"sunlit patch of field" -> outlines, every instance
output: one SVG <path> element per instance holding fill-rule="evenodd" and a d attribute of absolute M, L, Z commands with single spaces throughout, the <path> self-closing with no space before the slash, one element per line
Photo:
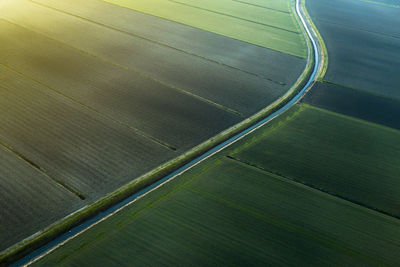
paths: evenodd
<path fill-rule="evenodd" d="M 177 22 L 233 38 L 300 57 L 306 57 L 306 49 L 305 42 L 302 35 L 292 14 L 281 12 L 275 10 L 249 4 L 245 2 L 226 0 L 214 1 L 210 0 L 204 1 L 182 0 L 178 1 L 172 0 L 139 0 L 135 1 L 117 0 L 106 0 L 107 2 Z"/>

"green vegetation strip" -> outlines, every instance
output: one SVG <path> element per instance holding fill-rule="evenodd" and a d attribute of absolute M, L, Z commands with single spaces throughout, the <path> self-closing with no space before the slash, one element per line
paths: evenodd
<path fill-rule="evenodd" d="M 367 0 L 360 0 L 362 1 L 374 4 L 388 7 L 395 8 L 400 8 L 400 5 L 386 3 L 377 1 Z"/>
<path fill-rule="evenodd" d="M 273 0 L 232 0 L 232 1 L 244 3 L 251 5 L 252 5 L 269 9 L 271 9 L 283 12 L 290 13 L 291 11 L 291 1 Z"/>
<path fill-rule="evenodd" d="M 303 0 L 301 6 L 304 15 L 305 15 L 308 22 L 314 35 L 318 39 L 319 43 L 318 44 L 320 48 L 321 52 L 320 58 L 321 62 L 319 71 L 317 77 L 316 75 L 316 80 L 318 81 L 322 81 L 327 71 L 328 65 L 328 54 L 326 46 L 324 41 L 317 28 L 311 18 L 305 6 L 307 0 Z"/>
<path fill-rule="evenodd" d="M 245 143 L 235 149 L 230 155 L 239 160 L 310 186 L 370 208 L 375 209 L 400 219 L 400 180 L 398 176 L 400 172 L 400 131 L 349 117 L 310 106 L 304 104 L 295 108 L 283 118 L 271 126 L 247 139 Z"/>
<path fill-rule="evenodd" d="M 307 54 L 305 42 L 295 18 L 294 14 L 288 14 L 251 5 L 244 3 L 227 0 L 221 0 L 217 1 L 211 0 L 198 1 L 188 0 L 139 0 L 135 1 L 119 0 L 104 0 L 107 2 L 145 13 L 215 33 L 239 40 L 299 57 L 305 58 Z"/>
<path fill-rule="evenodd" d="M 99 265 L 172 266 L 178 265 L 187 266 L 196 262 L 205 265 L 286 265 L 295 263 L 314 266 L 335 265 L 388 265 L 397 263 L 397 256 L 400 252 L 397 241 L 400 237 L 400 222 L 389 217 L 291 181 L 232 160 L 220 155 L 219 159 L 213 159 L 206 162 L 149 195 L 64 245 L 38 262 L 37 266 L 95 266 Z"/>
<path fill-rule="evenodd" d="M 175 3 L 192 7 L 198 9 L 209 11 L 209 12 L 246 21 L 253 22 L 257 24 L 268 26 L 275 28 L 284 30 L 289 32 L 300 33 L 300 29 L 296 23 L 295 18 L 288 13 L 277 12 L 274 10 L 265 9 L 238 2 L 233 2 L 230 0 L 204 0 L 200 1 L 194 0 L 167 0 L 174 3 Z"/>

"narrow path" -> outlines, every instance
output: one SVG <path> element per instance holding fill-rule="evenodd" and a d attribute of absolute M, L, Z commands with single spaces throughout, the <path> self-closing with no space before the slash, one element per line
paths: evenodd
<path fill-rule="evenodd" d="M 28 255 L 10 266 L 27 266 L 34 263 L 49 254 L 69 241 L 83 233 L 98 224 L 117 213 L 128 206 L 177 177 L 209 158 L 245 137 L 265 125 L 278 116 L 282 114 L 299 101 L 314 83 L 322 65 L 322 52 L 318 41 L 311 27 L 311 22 L 307 20 L 301 5 L 301 0 L 296 0 L 295 10 L 301 22 L 312 45 L 312 52 L 308 59 L 309 62 L 314 62 L 313 70 L 307 82 L 304 86 L 292 99 L 279 109 L 271 114 L 267 117 L 206 152 L 158 181 L 134 194 L 123 201 L 88 220 Z"/>

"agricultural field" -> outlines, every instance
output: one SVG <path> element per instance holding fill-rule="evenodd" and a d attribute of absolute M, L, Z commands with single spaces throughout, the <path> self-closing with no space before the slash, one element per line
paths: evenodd
<path fill-rule="evenodd" d="M 272 102 L 282 95 L 293 83 L 287 84 L 279 80 L 268 79 L 241 69 L 219 64 L 201 57 L 196 57 L 189 53 L 185 53 L 176 49 L 105 27 L 52 9 L 27 1 L 22 1 L 18 12 L 5 13 L 4 19 L 23 27 L 45 35 L 40 38 L 32 38 L 37 45 L 50 48 L 35 50 L 39 57 L 44 57 L 47 50 L 52 51 L 51 47 L 60 47 L 60 43 L 54 43 L 54 39 L 59 41 L 71 50 L 70 46 L 89 53 L 98 59 L 119 65 L 113 68 L 118 70 L 122 67 L 153 79 L 169 86 L 169 90 L 179 90 L 199 97 L 203 100 L 215 104 L 219 104 L 219 107 L 247 117 L 264 107 L 266 102 Z M 3 41 L 6 47 L 19 50 L 13 45 Z M 59 26 L 54 29 L 46 26 L 50 23 Z M 26 19 L 26 14 L 37 14 Z M 303 69 L 297 69 L 297 78 Z M 71 57 L 70 53 L 64 53 L 65 57 Z M 8 59 L 16 65 L 16 59 Z M 71 53 L 79 53 L 75 48 Z M 30 54 L 32 49 L 25 49 Z M 111 74 L 116 71 L 106 71 Z M 24 44 L 28 47 L 32 44 Z M 55 59 L 61 61 L 61 57 Z M 79 34 L 80 38 L 75 38 Z"/>
<path fill-rule="evenodd" d="M 376 123 L 400 130 L 400 101 L 393 99 L 382 97 L 359 90 L 352 89 L 328 82 L 318 82 L 307 95 L 303 98 L 302 102 L 312 105 L 332 111 L 364 120 Z"/>
<path fill-rule="evenodd" d="M 134 177 L 139 175 L 147 169 L 162 163 L 165 159 L 174 157 L 175 152 L 137 133 L 131 129 L 117 122 L 107 119 L 95 112 L 87 109 L 76 103 L 55 93 L 44 86 L 10 71 L 6 71 L 0 85 L 2 102 L 0 115 L 1 127 L 0 137 L 3 143 L 12 148 L 41 169 L 45 170 L 47 174 L 85 198 L 92 200 L 128 182 Z"/>
<path fill-rule="evenodd" d="M 179 156 L 259 111 L 277 100 L 289 90 L 304 70 L 306 63 L 306 45 L 299 27 L 291 12 L 289 2 L 268 1 L 258 8 L 258 1 L 233 1 L 232 9 L 223 10 L 226 0 L 214 1 L 210 11 L 197 13 L 205 7 L 192 8 L 200 22 L 207 21 L 207 27 L 217 27 L 222 15 L 218 13 L 228 12 L 233 16 L 224 23 L 224 32 L 217 32 L 191 24 L 184 24 L 103 1 L 0 0 L 0 148 L 8 153 L 10 165 L 6 171 L 0 170 L 0 205 L 8 207 L 0 210 L 0 252 L 5 249 L 81 208 L 94 202 L 159 166 Z M 239 34 L 231 24 L 238 22 L 249 33 L 258 32 L 259 39 L 233 38 L 230 33 Z M 22 183 L 31 176 L 38 186 L 24 193 Z M 185 1 L 185 5 L 198 5 L 192 1 Z M 201 14 L 216 18 L 208 21 Z M 178 6 L 174 14 L 181 14 Z"/>
<path fill-rule="evenodd" d="M 400 1 L 398 0 L 361 0 L 369 3 L 381 5 L 394 8 L 400 8 Z"/>
<path fill-rule="evenodd" d="M 82 18 L 86 21 L 101 25 L 106 25 L 110 28 L 126 34 L 141 38 L 148 41 L 170 47 L 189 54 L 214 61 L 226 66 L 242 70 L 262 77 L 270 80 L 276 83 L 290 86 L 293 82 L 300 74 L 304 67 L 304 63 L 301 59 L 288 55 L 232 39 L 225 36 L 199 30 L 188 26 L 141 13 L 133 10 L 121 8 L 117 6 L 101 1 L 90 0 L 86 1 L 73 0 L 69 1 L 37 0 L 34 2 L 40 7 L 44 7 L 77 17 Z M 41 22 L 38 18 L 32 19 L 35 13 L 30 12 L 30 20 L 31 26 Z M 49 31 L 49 27 L 35 27 L 36 30 L 45 30 Z M 289 6 L 289 2 L 283 1 L 277 1 L 277 3 L 283 3 Z M 19 10 L 30 6 L 26 2 Z M 293 71 L 289 73 L 286 70 L 289 66 Z M 11 16 L 16 12 L 14 12 L 6 15 Z M 140 27 L 136 26 L 140 23 Z"/>
<path fill-rule="evenodd" d="M 330 82 L 394 99 L 400 100 L 400 91 L 398 87 L 400 80 L 398 73 L 400 66 L 400 23 L 399 8 L 358 0 L 353 1 L 339 0 L 335 1 L 325 0 L 307 0 L 306 5 L 311 17 L 326 43 L 329 59 L 329 64 L 325 79 Z"/>
<path fill-rule="evenodd" d="M 272 125 L 265 131 L 261 131 L 229 154 L 232 157 L 238 160 L 318 189 L 370 208 L 379 210 L 400 218 L 400 181 L 398 177 L 400 169 L 400 131 L 334 113 L 304 104 L 295 108 L 279 122 Z"/>
<path fill-rule="evenodd" d="M 174 21 L 197 28 L 212 32 L 257 45 L 286 53 L 300 57 L 306 57 L 305 43 L 303 39 L 302 34 L 292 14 L 250 4 L 247 2 L 227 0 L 212 1 L 212 0 L 197 1 L 191 0 L 170 0 L 166 1 L 162 0 L 139 0 L 135 1 L 117 0 L 106 0 L 106 2 L 115 4 L 141 12 Z M 203 19 L 206 15 L 207 19 Z"/>
<path fill-rule="evenodd" d="M 291 3 L 290 1 L 272 0 L 264 1 L 266 0 L 232 0 L 236 2 L 246 3 L 250 5 L 252 5 L 262 7 L 269 9 L 287 13 L 290 13 L 291 11 Z"/>
<path fill-rule="evenodd" d="M 104 115 L 140 131 L 164 144 L 175 149 L 180 149 L 184 151 L 207 138 L 210 132 L 215 130 L 220 131 L 241 120 L 240 116 L 234 112 L 185 93 L 171 88 L 165 85 L 92 57 L 68 47 L 61 47 L 56 43 L 8 22 L 0 21 L 0 30 L 10 33 L 0 37 L 5 53 L 0 53 L 0 60 L 9 67 L 20 72 L 36 81 L 42 83 L 66 97 L 74 100 L 83 106 L 91 108 Z M 30 39 L 30 43 L 20 43 L 18 36 L 25 36 Z M 96 72 L 91 68 L 96 65 Z M 216 120 L 209 120 L 211 115 Z M 188 107 L 197 107 L 192 110 Z"/>
<path fill-rule="evenodd" d="M 398 8 L 394 6 L 392 1 L 344 1 L 308 0 L 306 6 L 312 18 L 325 41 L 329 57 L 329 63 L 327 73 L 322 82 L 318 83 L 305 98 L 304 102 L 333 111 L 376 123 L 372 128 L 359 127 L 361 122 L 349 124 L 345 132 L 346 138 L 337 136 L 343 143 L 343 147 L 352 147 L 352 154 L 346 153 L 336 154 L 337 158 L 345 159 L 350 156 L 355 161 L 348 166 L 342 163 L 336 167 L 351 184 L 345 189 L 340 187 L 343 181 L 336 177 L 334 185 L 328 185 L 323 177 L 329 177 L 332 173 L 326 171 L 323 175 L 315 171 L 315 176 L 307 171 L 314 159 L 315 153 L 308 154 L 301 173 L 289 172 L 290 167 L 285 171 L 295 179 L 296 174 L 300 176 L 307 176 L 304 182 L 336 194 L 340 193 L 345 198 L 381 211 L 399 218 L 399 204 L 396 191 L 399 187 L 397 182 L 400 171 L 398 167 L 400 137 L 398 135 L 400 112 L 400 106 L 398 85 L 400 81 L 396 71 L 400 66 L 400 38 Z M 320 147 L 319 152 L 325 148 L 331 154 L 322 164 L 328 164 L 335 153 L 339 153 L 340 146 L 336 144 L 335 147 Z M 315 129 L 314 135 L 320 136 L 324 129 Z M 328 168 L 318 164 L 311 168 L 319 169 Z M 332 140 L 327 137 L 332 135 L 325 132 L 325 140 Z M 298 156 L 293 162 L 301 161 L 303 157 Z M 333 122 L 331 132 L 339 132 L 334 127 Z M 316 143 L 325 145 L 330 143 L 325 141 Z M 363 168 L 361 164 L 368 164 L 367 169 Z M 374 125 L 369 123 L 362 122 L 366 125 Z M 349 140 L 347 144 L 343 140 Z M 359 180 L 353 177 L 363 178 Z"/>
<path fill-rule="evenodd" d="M 315 0 L 308 0 L 306 4 L 307 9 L 316 24 L 323 22 L 344 26 L 355 30 L 366 31 L 379 34 L 383 36 L 387 36 L 400 37 L 400 29 L 395 25 L 399 25 L 400 21 L 400 17 L 397 15 L 398 9 L 380 5 L 381 4 L 386 2 L 387 4 L 391 3 L 400 2 L 397 0 L 357 0 L 351 1 L 341 0 L 329 1 L 323 0 L 319 1 Z M 328 37 L 329 33 L 325 31 L 325 36 Z M 321 23 L 319 26 L 324 27 Z M 368 17 L 364 15 L 368 13 Z M 394 25 L 390 27 L 387 25 Z M 321 34 L 323 31 L 321 28 Z"/>
<path fill-rule="evenodd" d="M 25 238 L 26 232 L 36 232 L 47 226 L 55 219 L 67 215 L 83 205 L 82 201 L 73 193 L 67 190 L 59 183 L 49 177 L 44 175 L 31 164 L 20 157 L 16 157 L 15 153 L 1 144 L 0 149 L 0 188 L 1 192 L 0 197 L 1 208 L 0 225 L 0 231 L 1 249 L 5 248 L 11 245 L 16 241 Z M 35 223 L 26 223 L 25 217 L 35 218 Z"/>
<path fill-rule="evenodd" d="M 261 167 L 273 164 L 280 160 L 279 172 L 285 172 L 287 167 L 300 173 L 305 166 L 312 166 L 314 171 L 318 171 L 318 164 L 324 164 L 320 154 L 327 158 L 331 152 L 309 144 L 317 143 L 321 146 L 329 140 L 339 147 L 332 155 L 325 170 L 330 173 L 336 172 L 335 181 L 344 181 L 352 173 L 352 182 L 347 183 L 355 197 L 358 193 L 371 198 L 376 186 L 388 193 L 378 196 L 386 201 L 396 200 L 399 192 L 389 192 L 399 187 L 389 173 L 380 173 L 379 180 L 363 179 L 364 173 L 368 171 L 371 158 L 353 158 L 352 150 L 342 144 L 354 140 L 352 135 L 347 136 L 340 133 L 350 125 L 361 130 L 364 126 L 375 132 L 370 137 L 381 143 L 387 137 L 399 136 L 400 132 L 391 130 L 304 105 L 297 106 L 272 124 L 238 142 L 235 146 L 202 163 L 158 190 L 152 192 L 117 214 L 95 226 L 45 257 L 33 265 L 40 266 L 58 265 L 63 266 L 121 265 L 128 264 L 138 266 L 161 265 L 188 265 L 198 261 L 205 265 L 240 265 L 291 264 L 319 266 L 324 265 L 397 265 L 400 249 L 396 242 L 400 237 L 400 222 L 396 219 L 312 187 L 273 173 Z M 399 149 L 386 146 L 380 149 L 391 155 L 391 161 L 398 173 Z M 335 184 L 333 180 L 329 181 L 319 172 L 319 177 L 329 185 Z M 316 128 L 321 129 L 320 139 L 315 140 Z M 356 146 L 366 146 L 362 137 Z M 340 152 L 347 157 L 333 157 Z M 270 140 L 278 141 L 275 146 L 271 144 Z M 351 171 L 352 163 L 359 164 Z M 290 144 L 280 145 L 288 139 Z M 342 163 L 341 170 L 336 168 Z"/>
<path fill-rule="evenodd" d="M 340 113 L 388 127 L 386 132 L 397 133 L 395 129 L 399 129 L 400 107 L 400 97 L 398 86 L 400 79 L 397 71 L 400 66 L 400 18 L 398 14 L 399 9 L 393 5 L 395 1 L 344 1 L 308 0 L 306 5 L 309 12 L 324 40 L 328 50 L 329 62 L 327 73 L 322 82 L 318 83 L 305 98 L 304 102 Z M 361 195 L 354 200 L 395 216 L 399 217 L 398 199 L 389 200 L 399 193 L 394 191 L 399 187 L 395 181 L 398 180 L 400 170 L 396 167 L 399 156 L 391 153 L 399 149 L 400 137 L 393 135 L 379 134 L 375 130 L 365 129 L 351 138 L 348 146 L 354 146 L 354 152 L 364 156 L 370 155 L 371 159 L 368 163 L 371 170 L 361 176 L 366 178 L 365 181 L 376 179 L 375 194 L 367 190 L 360 190 Z M 362 152 L 356 144 L 362 140 L 365 142 Z M 354 193 L 350 189 L 346 198 L 355 197 Z M 384 204 L 387 194 L 393 194 Z M 392 152 L 385 151 L 390 145 Z M 357 164 L 351 166 L 359 168 L 359 159 Z M 337 166 L 338 169 L 347 170 L 342 166 Z M 356 160 L 358 155 L 352 156 Z M 351 179 L 354 186 L 357 184 Z"/>

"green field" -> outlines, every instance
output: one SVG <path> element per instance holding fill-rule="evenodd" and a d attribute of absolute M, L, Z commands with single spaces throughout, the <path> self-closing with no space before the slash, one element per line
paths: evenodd
<path fill-rule="evenodd" d="M 287 13 L 291 12 L 291 1 L 273 0 L 233 0 L 231 1 L 239 2 L 266 8 L 269 9 L 273 9 L 278 11 L 287 12 Z"/>
<path fill-rule="evenodd" d="M 400 222 L 389 217 L 291 181 L 221 156 L 202 165 L 164 187 L 152 193 L 120 213 L 103 222 L 65 245 L 39 262 L 37 266 L 84 266 L 115 265 L 152 266 L 158 265 L 171 266 L 186 266 L 195 263 L 202 265 L 241 265 L 288 264 L 293 263 L 320 266 L 330 265 L 395 264 L 400 250 L 396 243 L 400 236 Z"/>
<path fill-rule="evenodd" d="M 134 1 L 120 0 L 104 0 L 107 2 L 125 7 L 141 12 L 170 20 L 246 42 L 279 51 L 296 56 L 305 58 L 307 53 L 304 39 L 300 31 L 293 14 L 278 11 L 237 1 L 225 0 L 216 1 L 210 0 L 197 1 L 191 0 L 138 0 Z M 274 0 L 270 6 L 275 5 Z M 286 4 L 288 1 L 281 1 Z M 264 5 L 268 6 L 268 1 Z"/>
<path fill-rule="evenodd" d="M 177 4 L 191 7 L 195 9 L 205 10 L 209 12 L 225 16 L 229 16 L 237 19 L 274 27 L 288 31 L 301 34 L 299 27 L 293 16 L 289 13 L 277 12 L 274 10 L 263 8 L 256 6 L 230 0 L 221 0 L 217 1 L 213 0 L 169 0 L 169 1 Z M 287 3 L 288 1 L 282 1 Z"/>
<path fill-rule="evenodd" d="M 396 216 L 400 216 L 400 181 L 399 177 L 400 169 L 400 131 L 369 123 L 306 105 L 296 108 L 278 123 L 252 136 L 246 143 L 235 149 L 231 156 L 242 161 L 248 162 L 261 168 L 312 186 L 369 207 L 377 209 Z"/>
<path fill-rule="evenodd" d="M 392 217 L 365 207 L 364 203 L 393 213 L 399 207 L 396 199 L 399 194 L 396 181 L 399 163 L 399 148 L 394 141 L 400 136 L 398 131 L 357 120 L 302 104 L 296 106 L 277 120 L 200 165 L 81 235 L 38 262 L 39 266 L 52 265 L 71 266 L 92 266 L 100 264 L 114 264 L 142 266 L 155 265 L 189 265 L 195 262 L 205 265 L 231 265 L 296 264 L 317 266 L 334 265 L 358 266 L 363 265 L 396 265 L 400 249 L 397 243 L 400 237 L 400 221 Z"/>

